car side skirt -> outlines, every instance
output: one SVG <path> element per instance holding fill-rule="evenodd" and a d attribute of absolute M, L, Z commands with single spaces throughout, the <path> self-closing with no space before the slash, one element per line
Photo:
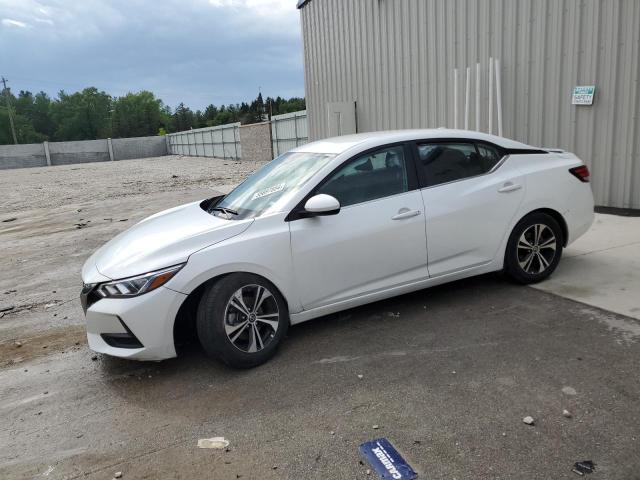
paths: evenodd
<path fill-rule="evenodd" d="M 291 325 L 297 324 L 323 316 L 378 301 L 446 283 L 474 276 L 501 270 L 502 268 L 502 262 L 494 261 L 488 263 L 448 274 L 426 279 L 411 283 L 363 295 L 358 297 L 312 309 L 290 314 L 290 321 Z"/>

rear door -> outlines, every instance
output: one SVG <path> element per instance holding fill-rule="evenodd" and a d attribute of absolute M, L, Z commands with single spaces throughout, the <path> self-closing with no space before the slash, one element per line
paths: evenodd
<path fill-rule="evenodd" d="M 336 215 L 297 219 L 290 222 L 291 244 L 295 276 L 303 307 L 309 309 L 343 301 L 428 277 L 424 210 L 411 151 L 404 145 L 392 145 L 359 155 L 347 161 L 323 181 L 310 196 L 323 193 L 334 196 L 341 203 L 341 211 Z"/>
<path fill-rule="evenodd" d="M 429 260 L 428 265 L 430 276 L 434 277 L 484 265 L 494 259 L 524 196 L 525 185 L 523 176 L 506 162 L 506 152 L 493 145 L 471 141 L 434 141 L 416 142 L 418 170 L 421 178 L 421 192 L 425 207 L 428 252 Z"/>

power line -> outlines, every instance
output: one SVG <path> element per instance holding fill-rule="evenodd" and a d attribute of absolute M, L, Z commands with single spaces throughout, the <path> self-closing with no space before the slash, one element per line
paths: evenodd
<path fill-rule="evenodd" d="M 3 92 L 5 96 L 7 107 L 10 124 L 11 129 L 14 142 L 14 144 L 18 144 L 13 118 L 9 95 L 9 91 L 6 85 L 7 80 L 3 76 L 1 79 L 4 87 Z"/>

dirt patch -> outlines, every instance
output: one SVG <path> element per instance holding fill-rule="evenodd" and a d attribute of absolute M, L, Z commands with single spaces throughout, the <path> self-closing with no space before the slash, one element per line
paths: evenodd
<path fill-rule="evenodd" d="M 10 339 L 0 342 L 0 368 L 5 368 L 41 357 L 55 353 L 73 350 L 77 350 L 87 343 L 86 338 L 86 330 L 84 326 L 79 325 L 73 326 L 54 328 L 41 334 L 19 339 Z"/>

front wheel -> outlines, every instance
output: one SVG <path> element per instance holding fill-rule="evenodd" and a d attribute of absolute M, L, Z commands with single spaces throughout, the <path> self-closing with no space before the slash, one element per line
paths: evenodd
<path fill-rule="evenodd" d="M 206 289 L 200 302 L 197 317 L 197 326 L 198 336 L 206 353 L 219 359 L 233 368 L 251 368 L 264 363 L 274 355 L 281 341 L 286 334 L 289 323 L 287 304 L 274 285 L 261 277 L 246 273 L 235 273 L 222 278 Z"/>
<path fill-rule="evenodd" d="M 556 268 L 561 258 L 563 246 L 563 236 L 562 231 L 556 220 L 551 216 L 541 212 L 529 214 L 519 222 L 512 232 L 508 242 L 505 254 L 504 271 L 512 279 L 523 284 L 537 283 L 547 278 Z"/>

